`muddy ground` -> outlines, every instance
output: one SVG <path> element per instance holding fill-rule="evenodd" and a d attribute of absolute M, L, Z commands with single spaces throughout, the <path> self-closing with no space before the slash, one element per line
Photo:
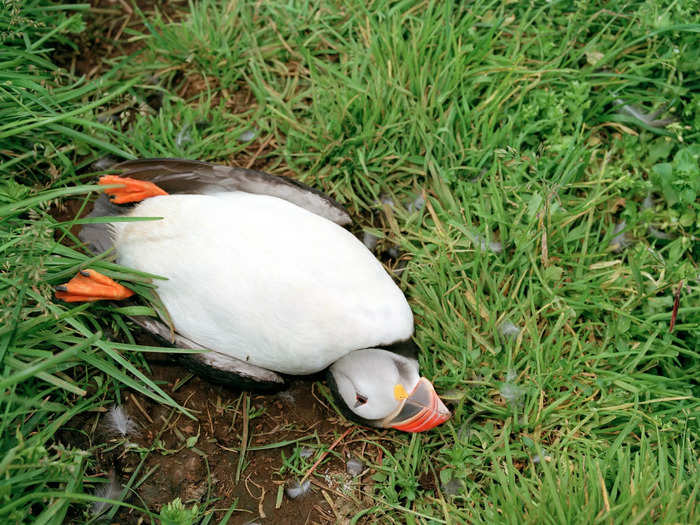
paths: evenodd
<path fill-rule="evenodd" d="M 274 394 L 243 392 L 210 383 L 178 365 L 164 361 L 150 362 L 150 376 L 179 403 L 197 417 L 192 420 L 173 409 L 153 402 L 141 395 L 126 391 L 122 406 L 139 427 L 135 432 L 122 436 L 109 429 L 107 412 L 74 421 L 63 435 L 62 441 L 95 450 L 95 478 L 106 478 L 115 474 L 122 488 L 131 485 L 126 501 L 158 513 L 162 506 L 178 497 L 189 506 L 208 501 L 217 509 L 212 523 L 218 523 L 233 504 L 235 509 L 228 524 L 314 524 L 347 523 L 359 511 L 374 506 L 371 495 L 373 470 L 367 464 L 381 463 L 381 447 L 392 449 L 391 434 L 353 425 L 334 412 L 320 391 L 320 383 L 301 380 L 292 383 L 289 388 Z M 291 499 L 284 489 L 294 485 L 323 457 L 310 478 L 310 489 L 305 495 Z M 141 511 L 122 508 L 111 523 L 134 524 L 150 521 Z M 284 468 L 283 455 L 296 472 Z M 241 460 L 241 443 L 248 443 Z M 81 523 L 81 517 L 73 516 L 72 523 Z M 324 454 L 339 439 L 333 450 Z"/>

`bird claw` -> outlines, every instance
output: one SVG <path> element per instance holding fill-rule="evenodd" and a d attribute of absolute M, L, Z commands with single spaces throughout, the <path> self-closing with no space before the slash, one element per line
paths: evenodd
<path fill-rule="evenodd" d="M 133 295 L 133 291 L 117 283 L 112 279 L 93 270 L 80 270 L 78 274 L 67 283 L 55 287 L 55 294 L 57 298 L 67 302 L 84 302 L 102 300 L 118 300 L 125 299 Z"/>
<path fill-rule="evenodd" d="M 105 189 L 105 193 L 110 196 L 111 203 L 120 204 L 135 202 L 139 202 L 147 198 L 162 195 L 169 195 L 165 191 L 155 184 L 151 182 L 127 177 L 122 177 L 115 175 L 103 175 L 98 182 L 99 185 L 113 185 L 118 184 L 122 187 L 110 188 Z"/>

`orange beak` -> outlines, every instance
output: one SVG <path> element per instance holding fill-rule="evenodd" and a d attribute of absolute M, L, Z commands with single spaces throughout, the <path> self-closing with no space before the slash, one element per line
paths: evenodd
<path fill-rule="evenodd" d="M 397 415 L 387 422 L 386 426 L 408 432 L 421 432 L 429 430 L 441 424 L 450 418 L 450 412 L 438 396 L 431 382 L 425 378 L 421 378 L 416 386 L 404 401 Z"/>

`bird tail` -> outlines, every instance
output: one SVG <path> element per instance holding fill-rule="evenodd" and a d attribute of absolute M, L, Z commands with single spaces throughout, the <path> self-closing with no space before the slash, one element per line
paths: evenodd
<path fill-rule="evenodd" d="M 114 232 L 111 223 L 107 222 L 103 223 L 84 224 L 78 235 L 90 251 L 96 254 L 102 253 L 113 247 L 114 241 Z M 122 216 L 124 215 L 131 209 L 114 205 L 105 194 L 101 194 L 96 200 L 92 212 L 86 217 L 95 218 Z"/>

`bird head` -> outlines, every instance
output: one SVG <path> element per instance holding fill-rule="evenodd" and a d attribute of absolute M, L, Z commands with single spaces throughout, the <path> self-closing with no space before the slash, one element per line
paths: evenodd
<path fill-rule="evenodd" d="M 334 393 L 341 402 L 341 409 L 348 418 L 360 423 L 383 428 L 393 428 L 408 432 L 422 432 L 433 428 L 449 419 L 451 413 L 440 399 L 430 381 L 420 376 L 417 360 L 380 349 L 372 348 L 351 352 L 334 363 L 329 369 L 329 382 Z"/>

